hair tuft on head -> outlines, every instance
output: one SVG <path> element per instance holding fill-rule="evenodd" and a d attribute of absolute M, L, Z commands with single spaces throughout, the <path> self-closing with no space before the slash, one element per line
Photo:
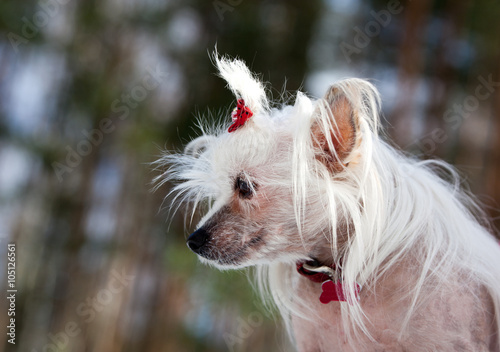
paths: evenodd
<path fill-rule="evenodd" d="M 215 62 L 215 64 L 219 72 L 219 76 L 227 82 L 229 88 L 238 99 L 243 99 L 246 105 L 251 109 L 254 114 L 264 113 L 269 110 L 269 103 L 266 95 L 265 88 L 262 82 L 252 74 L 244 62 L 238 59 L 231 59 L 227 57 L 221 56 L 220 57 L 216 50 L 213 55 Z"/>

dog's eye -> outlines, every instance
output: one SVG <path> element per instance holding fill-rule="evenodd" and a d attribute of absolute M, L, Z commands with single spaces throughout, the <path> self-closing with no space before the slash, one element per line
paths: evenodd
<path fill-rule="evenodd" d="M 238 177 L 236 181 L 236 188 L 239 192 L 240 197 L 246 199 L 250 199 L 253 195 L 253 189 L 248 182 Z"/>

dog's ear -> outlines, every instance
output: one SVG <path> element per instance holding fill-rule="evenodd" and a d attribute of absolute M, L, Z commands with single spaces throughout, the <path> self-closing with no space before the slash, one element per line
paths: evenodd
<path fill-rule="evenodd" d="M 350 101 L 342 90 L 332 85 L 328 90 L 324 98 L 318 101 L 311 127 L 312 140 L 316 159 L 320 161 L 333 173 L 339 172 L 347 166 L 349 156 L 355 147 L 358 133 L 358 120 L 357 112 Z"/>
<path fill-rule="evenodd" d="M 213 142 L 216 138 L 213 136 L 207 135 L 203 135 L 193 140 L 189 143 L 186 146 L 184 150 L 184 154 L 197 158 L 207 149 L 211 142 Z"/>

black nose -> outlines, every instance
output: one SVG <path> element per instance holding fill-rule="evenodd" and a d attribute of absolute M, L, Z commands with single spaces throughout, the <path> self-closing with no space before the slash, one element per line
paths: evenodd
<path fill-rule="evenodd" d="M 190 235 L 187 240 L 187 244 L 190 249 L 197 254 L 201 254 L 200 253 L 203 247 L 208 240 L 209 236 L 208 232 L 204 229 L 200 228 Z"/>

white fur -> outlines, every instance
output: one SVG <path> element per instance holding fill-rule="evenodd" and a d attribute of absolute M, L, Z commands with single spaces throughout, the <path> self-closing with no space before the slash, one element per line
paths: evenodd
<path fill-rule="evenodd" d="M 344 259 L 342 273 L 344 282 L 359 283 L 367 290 L 385 273 L 411 252 L 421 260 L 415 264 L 418 279 L 404 288 L 412 303 L 408 308 L 404 322 L 408 323 L 422 299 L 421 290 L 426 280 L 435 279 L 444 285 L 455 272 L 466 273 L 466 280 L 486 288 L 494 303 L 497 326 L 500 326 L 500 247 L 483 220 L 486 218 L 473 198 L 462 190 L 460 178 L 452 167 L 441 161 L 418 161 L 399 152 L 379 138 L 379 96 L 373 85 L 361 79 L 349 79 L 334 84 L 345 95 L 357 113 L 361 140 L 346 162 L 350 165 L 334 176 L 314 155 L 310 127 L 316 120 L 325 131 L 333 128 L 331 115 L 322 99 L 314 100 L 298 92 L 295 105 L 271 110 L 262 85 L 241 61 L 215 58 L 221 75 L 238 98 L 243 98 L 255 114 L 247 124 L 233 133 L 227 133 L 230 116 L 224 125 L 207 132 L 187 145 L 185 154 L 167 154 L 158 162 L 171 168 L 156 181 L 180 181 L 172 191 L 177 201 L 193 204 L 193 210 L 203 201 L 209 208 L 199 227 L 230 200 L 233 189 L 232 175 L 243 172 L 248 179 L 257 181 L 260 190 L 269 190 L 268 194 L 277 194 L 269 226 L 274 233 L 267 246 L 268 252 L 253 253 L 250 261 L 228 267 L 256 266 L 256 276 L 261 294 L 271 296 L 287 323 L 293 314 L 313 319 L 315 313 L 310 311 L 308 302 L 299 302 L 293 289 L 297 274 L 295 267 L 296 261 L 308 259 L 308 251 L 288 253 L 279 251 L 291 237 L 282 238 L 283 227 L 275 223 L 292 224 L 299 236 L 296 244 L 305 248 L 322 236 L 328 236 L 333 260 Z M 350 338 L 370 335 L 363 309 L 355 297 L 354 285 L 346 285 L 349 303 L 342 304 L 342 316 L 345 332 L 351 332 Z M 345 221 L 351 222 L 348 245 L 337 249 L 337 229 Z M 402 324 L 400 334 L 404 334 L 407 324 Z"/>

